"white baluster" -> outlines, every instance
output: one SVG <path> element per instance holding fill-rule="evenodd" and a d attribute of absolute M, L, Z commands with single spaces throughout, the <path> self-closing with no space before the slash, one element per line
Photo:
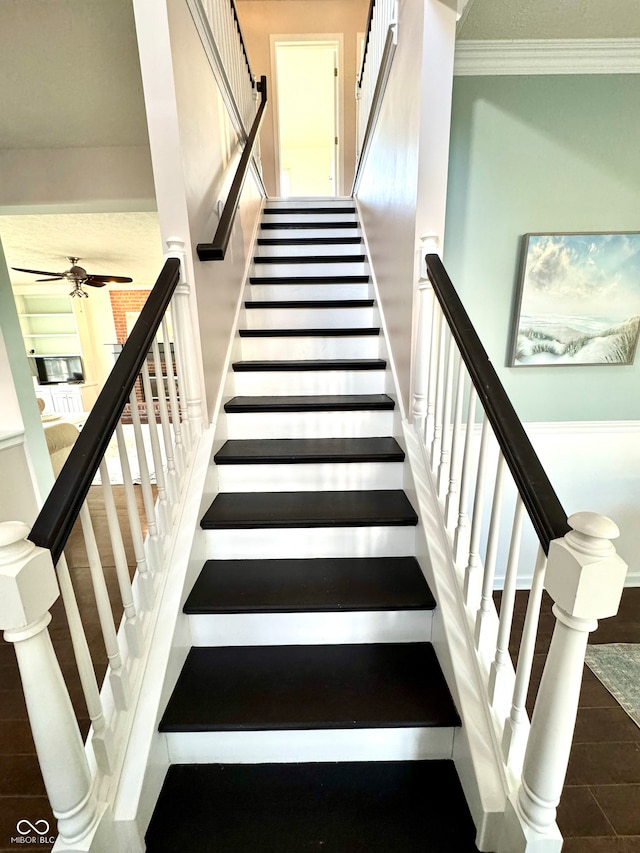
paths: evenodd
<path fill-rule="evenodd" d="M 25 539 L 30 529 L 21 522 L 0 523 L 0 626 L 7 641 L 13 643 L 21 676 L 29 720 L 39 762 L 51 806 L 58 823 L 58 830 L 61 841 L 68 845 L 78 844 L 77 850 L 89 850 L 87 843 L 105 817 L 105 806 L 97 803 L 92 779 L 74 712 L 49 636 L 48 625 L 51 620 L 49 610 L 59 593 L 50 553 Z"/>
<path fill-rule="evenodd" d="M 448 530 L 453 527 L 459 506 L 458 484 L 461 472 L 460 467 L 461 463 L 460 456 L 462 441 L 462 421 L 464 398 L 464 389 L 466 374 L 466 368 L 464 362 L 460 357 L 458 364 L 457 378 L 453 424 L 453 430 L 451 446 L 451 461 L 449 473 L 449 481 L 445 505 L 445 523 Z"/>
<path fill-rule="evenodd" d="M 457 565 L 461 564 L 462 560 L 467 558 L 469 546 L 470 531 L 468 513 L 470 490 L 472 479 L 472 457 L 475 440 L 475 423 L 477 399 L 477 392 L 471 381 L 469 391 L 467 407 L 467 423 L 466 428 L 459 501 L 458 508 L 458 519 L 454 537 L 454 558 Z"/>
<path fill-rule="evenodd" d="M 173 345 L 170 340 L 167 318 L 167 312 L 162 321 L 163 338 L 165 342 L 165 362 L 171 414 L 171 423 L 173 430 L 176 468 L 180 477 L 184 474 L 186 467 L 186 453 L 182 438 L 182 428 L 175 379 L 176 375 L 172 351 Z"/>
<path fill-rule="evenodd" d="M 488 652 L 495 638 L 490 634 L 490 628 L 493 623 L 488 618 L 494 607 L 492 595 L 499 538 L 504 479 L 505 461 L 503 455 L 499 453 L 494 490 L 484 566 L 483 581 L 481 599 L 476 618 L 475 631 L 476 648 L 480 651 Z"/>
<path fill-rule="evenodd" d="M 99 769 L 108 776 L 113 770 L 114 745 L 112 732 L 107 726 L 92 659 L 77 603 L 76 597 L 65 556 L 62 555 L 56 566 L 56 570 L 78 672 L 93 731 L 91 742 Z"/>
<path fill-rule="evenodd" d="M 490 426 L 484 412 L 477 469 L 470 538 L 468 561 L 465 569 L 464 586 L 464 599 L 467 606 L 474 608 L 479 591 L 480 544 L 484 503 L 484 482 L 487 460 L 488 444 L 490 433 Z"/>
<path fill-rule="evenodd" d="M 169 534 L 171 527 L 171 511 L 167 494 L 164 468 L 158 433 L 158 427 L 147 361 L 144 361 L 141 374 L 147 413 L 147 422 L 154 466 L 158 501 L 158 511 L 157 518 L 160 532 L 165 536 Z"/>
<path fill-rule="evenodd" d="M 150 611 L 153 601 L 153 578 L 149 569 L 144 548 L 144 542 L 136 498 L 133 485 L 125 440 L 121 423 L 116 426 L 116 434 L 120 461 L 123 477 L 129 525 L 137 569 L 137 582 L 142 608 Z M 160 564 L 154 569 L 160 571 Z"/>
<path fill-rule="evenodd" d="M 180 354 L 178 367 L 182 370 L 180 391 L 185 394 L 189 429 L 189 438 L 191 442 L 201 435 L 203 423 L 200 377 L 194 345 L 194 331 L 191 317 L 190 296 L 190 287 L 185 276 L 185 242 L 173 237 L 167 241 L 168 256 L 179 258 L 181 263 L 181 277 L 172 301 L 172 315 L 175 325 L 174 330 L 176 349 Z"/>
<path fill-rule="evenodd" d="M 116 705 L 122 711 L 128 707 L 130 689 L 127 672 L 123 664 L 118 642 L 107 588 L 98 547 L 89 510 L 85 500 L 79 513 L 87 554 L 98 614 L 110 669 L 110 681 Z"/>
<path fill-rule="evenodd" d="M 453 380 L 456 352 L 455 340 L 450 335 L 447 363 L 441 434 L 441 447 L 437 478 L 437 492 L 440 499 L 444 499 L 449 472 L 450 450 L 452 441 L 451 426 L 451 414 L 453 395 Z"/>
<path fill-rule="evenodd" d="M 164 375 L 166 372 L 168 382 L 170 376 L 168 372 L 169 364 L 172 368 L 172 361 L 170 357 L 170 347 L 168 341 L 164 344 L 165 356 L 164 371 L 157 338 L 154 338 L 152 348 L 154 361 L 158 402 L 166 461 L 166 482 L 168 499 L 173 505 L 179 498 L 179 487 L 174 457 L 174 451 L 171 433 L 167 403 L 167 394 Z M 170 358 L 167 363 L 167 353 Z"/>
<path fill-rule="evenodd" d="M 116 572 L 124 613 L 124 623 L 128 649 L 130 654 L 136 657 L 140 655 L 142 648 L 142 625 L 135 606 L 126 553 L 106 463 L 103 457 L 100 466 L 100 472 L 106 516 Z"/>
<path fill-rule="evenodd" d="M 158 571 L 162 565 L 162 545 L 157 524 L 154 499 L 150 481 L 150 476 L 142 432 L 135 388 L 134 386 L 129 399 L 131 416 L 134 432 L 137 457 L 140 470 L 140 483 L 148 530 L 150 553 L 150 562 L 154 571 Z"/>
<path fill-rule="evenodd" d="M 434 296 L 432 304 L 430 344 L 427 413 L 427 418 L 425 432 L 425 440 L 427 449 L 429 449 L 429 443 L 433 438 L 435 423 L 435 404 L 437 384 L 438 366 L 438 354 L 440 350 L 440 336 L 442 316 L 442 312 L 439 304 Z"/>
<path fill-rule="evenodd" d="M 610 541 L 620 535 L 617 526 L 609 519 L 594 513 L 578 513 L 567 519 L 573 530 L 550 545 L 546 581 L 547 590 L 555 603 L 553 607 L 556 623 L 536 700 L 523 767 L 522 781 L 513 811 L 507 813 L 504 835 L 511 835 L 508 848 L 503 844 L 502 849 L 534 849 L 531 845 L 543 835 L 554 831 L 556 811 L 566 774 L 576 717 L 588 636 L 597 626 L 597 620 L 615 615 L 619 606 L 627 568 Z M 512 818 L 519 818 L 517 827 Z"/>
<path fill-rule="evenodd" d="M 505 723 L 502 745 L 505 761 L 518 778 L 521 774 L 521 768 L 525 750 L 528 718 L 526 712 L 526 702 L 534 654 L 547 562 L 547 557 L 543 550 L 539 547 L 528 598 L 526 614 L 521 638 L 516 670 L 516 676 L 510 714 Z"/>
<path fill-rule="evenodd" d="M 508 648 L 513 616 L 521 541 L 524 516 L 524 505 L 519 493 L 516 498 L 510 547 L 500 605 L 499 626 L 495 657 L 491 665 L 489 681 L 489 697 L 492 704 L 501 704 L 504 699 L 504 678 L 509 660 L 509 652 Z"/>
<path fill-rule="evenodd" d="M 444 314 L 440 313 L 439 345 L 436 366 L 436 379 L 433 435 L 430 452 L 431 470 L 435 473 L 438 464 L 442 438 L 442 426 L 445 391 L 445 371 L 448 339 L 450 334 Z"/>
<path fill-rule="evenodd" d="M 431 320 L 434 296 L 431 284 L 428 280 L 420 280 L 418 288 L 418 323 L 415 354 L 415 371 L 413 409 L 413 417 L 415 425 L 424 442 L 426 437 L 426 423 L 428 408 L 428 396 L 430 361 L 430 342 L 427 331 L 431 326 Z"/>

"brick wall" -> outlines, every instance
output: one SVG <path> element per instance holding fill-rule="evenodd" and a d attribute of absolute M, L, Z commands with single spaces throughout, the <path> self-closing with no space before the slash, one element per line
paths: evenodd
<path fill-rule="evenodd" d="M 151 291 L 145 290 L 134 290 L 114 289 L 109 292 L 117 340 L 118 343 L 124 344 L 127 338 L 127 313 L 139 313 L 144 305 Z M 143 392 L 141 379 L 137 380 L 135 388 L 142 422 L 146 422 L 146 405 Z M 123 414 L 123 422 L 131 422 L 128 403 Z"/>

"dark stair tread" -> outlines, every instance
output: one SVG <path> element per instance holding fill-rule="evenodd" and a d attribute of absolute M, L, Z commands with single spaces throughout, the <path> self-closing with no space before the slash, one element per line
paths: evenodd
<path fill-rule="evenodd" d="M 475 830 L 452 760 L 430 761 L 411 761 L 236 765 L 174 765 L 169 768 L 145 838 L 147 853 L 210 853 L 309 853 L 313 851 L 336 853 L 476 853 Z"/>
<path fill-rule="evenodd" d="M 336 245 L 340 244 L 355 245 L 363 243 L 362 238 L 358 236 L 352 237 L 338 236 L 340 237 L 318 237 L 296 238 L 257 238 L 257 245 L 277 246 L 294 245 L 302 246 L 311 245 Z"/>
<path fill-rule="evenodd" d="M 280 263 L 285 264 L 308 264 L 315 263 L 319 264 L 326 263 L 362 263 L 367 259 L 363 253 L 359 255 L 319 255 L 287 256 L 255 256 L 253 260 L 257 264 L 276 264 Z"/>
<path fill-rule="evenodd" d="M 395 462 L 404 460 L 404 453 L 393 437 L 358 437 L 354 438 L 308 438 L 227 440 L 214 457 L 215 464 L 260 464 L 334 462 Z"/>
<path fill-rule="evenodd" d="M 364 644 L 210 647 L 192 647 L 189 652 L 160 724 L 160 731 L 243 731 L 420 727 L 442 727 L 459 725 L 460 721 L 431 643 L 374 643 Z"/>
<path fill-rule="evenodd" d="M 262 372 L 277 371 L 285 371 L 296 372 L 301 371 L 342 370 L 382 370 L 386 368 L 386 361 L 381 359 L 333 359 L 331 360 L 258 360 L 234 362 L 232 366 L 234 372 L 247 372 L 258 371 Z"/>
<path fill-rule="evenodd" d="M 336 308 L 362 308 L 373 307 L 374 303 L 374 299 L 345 299 L 341 300 L 247 300 L 244 304 L 246 309 L 313 309 Z"/>
<path fill-rule="evenodd" d="M 308 215 L 321 214 L 355 214 L 357 209 L 353 206 L 320 206 L 288 207 L 267 208 L 263 210 L 263 215 L 272 215 L 291 214 L 295 215 L 300 214 Z"/>
<path fill-rule="evenodd" d="M 229 529 L 337 527 L 400 526 L 416 526 L 418 518 L 403 490 L 363 490 L 357 491 L 265 492 L 251 493 L 239 493 L 227 492 L 218 494 L 201 520 L 201 527 L 205 529 Z"/>
<path fill-rule="evenodd" d="M 380 332 L 379 327 L 345 327 L 323 328 L 292 328 L 277 328 L 239 329 L 239 336 L 245 338 L 268 337 L 353 337 L 378 336 Z"/>
<path fill-rule="evenodd" d="M 415 557 L 374 557 L 370 558 L 341 558 L 242 560 L 207 560 L 184 606 L 184 613 L 191 614 L 225 613 L 324 612 L 411 610 L 428 610 L 435 608 L 435 601 Z"/>
<path fill-rule="evenodd" d="M 249 278 L 250 284 L 338 284 L 369 283 L 369 275 L 334 275 L 332 276 L 277 276 L 273 277 L 265 276 L 254 276 Z"/>
<path fill-rule="evenodd" d="M 271 412 L 335 411 L 353 411 L 392 410 L 395 405 L 393 400 L 387 394 L 371 394 L 369 395 L 307 395 L 285 396 L 235 396 L 223 405 L 227 413 Z"/>
<path fill-rule="evenodd" d="M 326 220 L 318 222 L 273 222 L 261 223 L 260 229 L 265 230 L 278 230 L 282 229 L 293 230 L 311 230 L 327 228 L 328 229 L 339 229 L 344 230 L 357 229 L 360 225 L 356 222 L 331 222 Z"/>

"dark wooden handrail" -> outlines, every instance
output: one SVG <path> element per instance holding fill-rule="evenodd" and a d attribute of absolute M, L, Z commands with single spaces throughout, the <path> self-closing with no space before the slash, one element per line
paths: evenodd
<path fill-rule="evenodd" d="M 215 234 L 211 243 L 201 243 L 197 245 L 197 253 L 200 261 L 223 260 L 228 246 L 240 197 L 248 171 L 250 161 L 259 132 L 267 102 L 267 77 L 262 76 L 258 85 L 258 89 L 261 93 L 261 101 L 248 137 Z"/>
<path fill-rule="evenodd" d="M 37 545 L 50 550 L 54 564 L 59 560 L 71 531 L 139 374 L 170 301 L 180 279 L 180 261 L 170 257 L 165 263 L 132 331 L 121 352 L 35 522 L 28 538 Z"/>
<path fill-rule="evenodd" d="M 478 395 L 543 549 L 547 554 L 551 540 L 564 536 L 570 529 L 565 512 L 484 348 L 438 255 L 429 253 L 426 257 L 428 276 Z"/>

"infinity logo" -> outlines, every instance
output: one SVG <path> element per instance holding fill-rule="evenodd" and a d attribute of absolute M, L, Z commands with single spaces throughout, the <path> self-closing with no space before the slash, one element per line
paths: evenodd
<path fill-rule="evenodd" d="M 24 836 L 32 832 L 42 836 L 46 835 L 49 831 L 50 827 L 48 822 L 43 819 L 35 822 L 34 824 L 24 818 L 17 823 L 16 828 L 17 832 Z"/>

